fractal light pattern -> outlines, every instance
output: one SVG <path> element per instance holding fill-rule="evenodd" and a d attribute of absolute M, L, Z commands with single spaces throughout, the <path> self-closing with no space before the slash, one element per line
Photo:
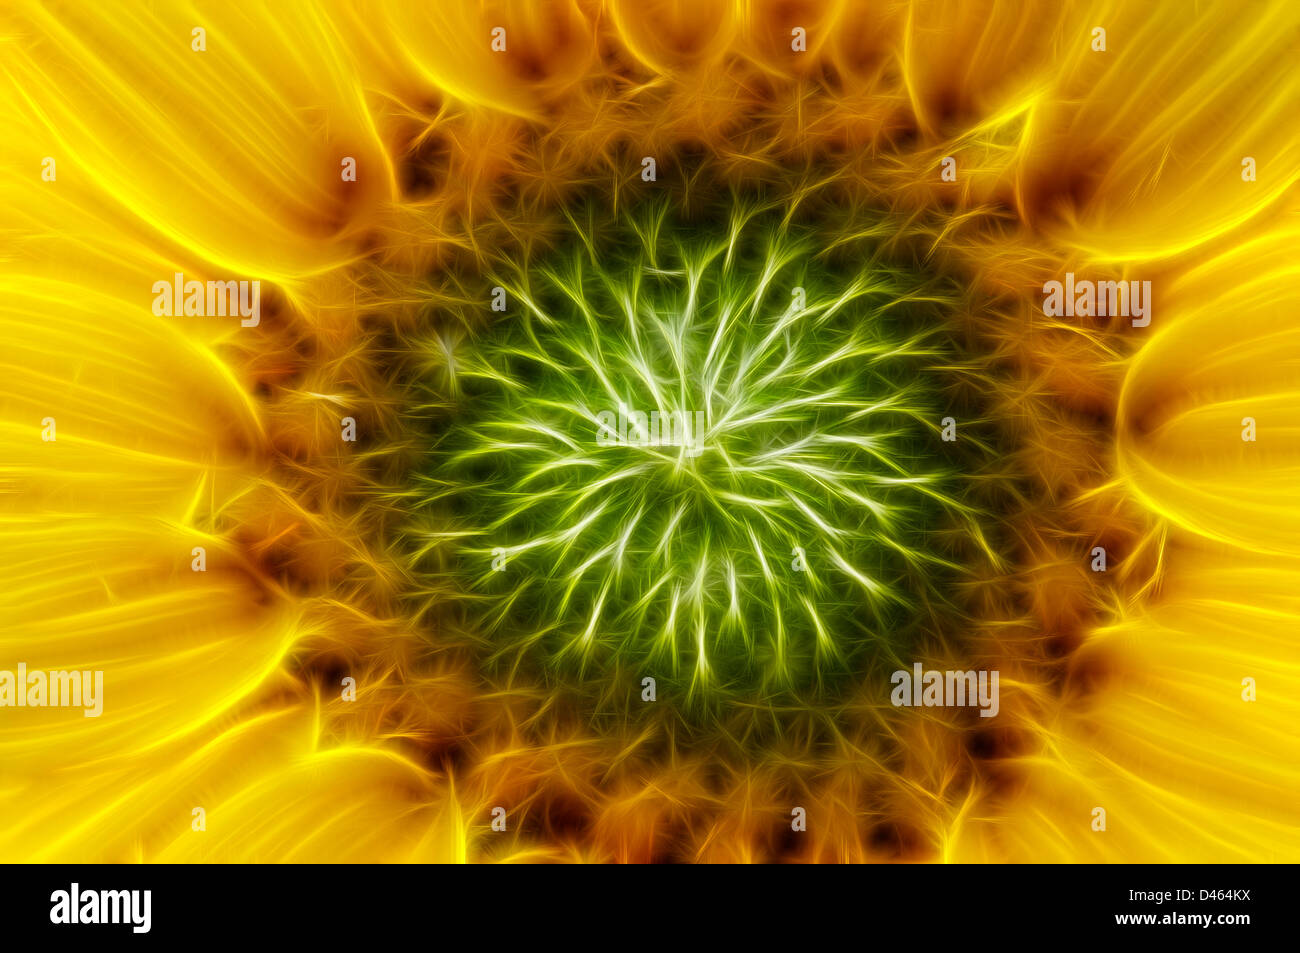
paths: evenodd
<path fill-rule="evenodd" d="M 1262 4 L 596 0 L 99 4 L 18 0 L 0 13 L 0 285 L 0 568 L 0 856 L 9 861 L 282 862 L 1273 862 L 1300 860 L 1300 269 L 1300 6 Z"/>

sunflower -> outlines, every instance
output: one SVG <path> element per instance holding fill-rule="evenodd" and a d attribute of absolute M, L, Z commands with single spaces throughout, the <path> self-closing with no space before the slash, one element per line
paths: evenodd
<path fill-rule="evenodd" d="M 178 0 L 137 9 L 21 0 L 0 13 L 0 203 L 0 534 L 0 800 L 5 860 L 239 862 L 352 861 L 1292 861 L 1300 858 L 1300 649 L 1300 325 L 1298 321 L 1300 9 L 1281 0 L 1241 10 L 1176 4 L 571 0 L 364 4 L 290 1 L 255 11 Z M 933 704 L 920 683 L 928 672 L 972 677 L 966 702 Z"/>

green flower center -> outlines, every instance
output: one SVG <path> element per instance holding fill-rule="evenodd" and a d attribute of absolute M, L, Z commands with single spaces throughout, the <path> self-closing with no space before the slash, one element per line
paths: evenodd
<path fill-rule="evenodd" d="M 796 224 L 781 209 L 731 199 L 712 219 L 680 221 L 668 202 L 650 203 L 578 229 L 535 260 L 501 264 L 486 280 L 505 293 L 505 313 L 462 315 L 467 332 L 438 372 L 422 379 L 426 406 L 437 406 L 433 444 L 421 476 L 420 571 L 438 597 L 463 609 L 465 625 L 492 658 L 541 668 L 549 679 L 585 679 L 615 671 L 665 680 L 691 698 L 818 689 L 832 678 L 910 664 L 914 642 L 940 612 L 953 613 L 952 584 L 962 562 L 936 542 L 947 528 L 975 525 L 975 514 L 962 501 L 957 444 L 943 442 L 944 388 L 960 358 L 946 341 L 944 317 L 956 303 L 934 277 L 889 265 L 858 247 L 823 255 L 816 226 Z"/>

